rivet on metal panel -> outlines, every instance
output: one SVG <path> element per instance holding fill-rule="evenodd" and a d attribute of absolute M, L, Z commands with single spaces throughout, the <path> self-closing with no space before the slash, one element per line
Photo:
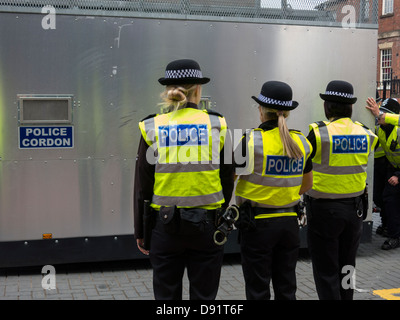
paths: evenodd
<path fill-rule="evenodd" d="M 88 238 L 85 238 L 85 242 L 88 242 Z"/>
<path fill-rule="evenodd" d="M 28 245 L 28 242 L 26 241 L 25 240 L 24 245 Z"/>
<path fill-rule="evenodd" d="M 117 235 L 116 237 L 115 235 L 114 240 L 118 240 Z"/>

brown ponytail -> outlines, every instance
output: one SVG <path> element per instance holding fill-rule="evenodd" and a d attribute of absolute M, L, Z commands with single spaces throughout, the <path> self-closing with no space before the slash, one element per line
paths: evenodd
<path fill-rule="evenodd" d="M 303 153 L 298 145 L 291 136 L 288 128 L 286 122 L 285 118 L 289 116 L 289 111 L 282 111 L 268 108 L 261 106 L 261 110 L 263 114 L 266 119 L 278 119 L 278 125 L 280 136 L 283 146 L 283 152 L 290 158 L 295 159 L 299 159 L 303 157 Z"/>

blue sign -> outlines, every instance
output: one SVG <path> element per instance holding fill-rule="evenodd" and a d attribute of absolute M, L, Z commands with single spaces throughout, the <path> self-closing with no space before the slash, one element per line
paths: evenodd
<path fill-rule="evenodd" d="M 368 153 L 368 147 L 367 136 L 363 135 L 333 135 L 333 145 L 332 154 L 349 154 Z"/>
<path fill-rule="evenodd" d="M 19 149 L 44 149 L 67 148 L 74 148 L 73 137 L 73 126 L 31 126 L 33 127 L 19 126 Z"/>
<path fill-rule="evenodd" d="M 181 146 L 187 146 L 208 145 L 208 133 L 207 124 L 179 124 L 181 125 L 159 126 L 159 141 L 160 147 Z"/>
<path fill-rule="evenodd" d="M 292 159 L 286 156 L 278 156 L 268 155 L 267 157 L 265 174 L 272 175 L 299 175 L 303 173 L 304 157 L 297 159 Z"/>

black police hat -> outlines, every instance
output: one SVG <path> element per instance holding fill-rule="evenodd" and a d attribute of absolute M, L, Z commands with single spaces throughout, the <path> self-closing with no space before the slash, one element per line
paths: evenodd
<path fill-rule="evenodd" d="M 159 83 L 163 85 L 196 84 L 204 84 L 209 83 L 210 79 L 202 76 L 202 73 L 199 65 L 196 61 L 189 59 L 181 59 L 170 62 L 167 66 L 165 72 L 165 77 L 158 79 Z"/>
<path fill-rule="evenodd" d="M 294 109 L 300 104 L 296 101 L 292 101 L 292 91 L 291 87 L 287 84 L 283 82 L 277 81 L 268 81 L 263 84 L 261 91 L 258 97 L 252 96 L 252 97 L 259 105 L 270 108 L 278 110 L 289 111 Z"/>
<path fill-rule="evenodd" d="M 354 94 L 353 86 L 348 82 L 340 80 L 334 80 L 329 82 L 326 88 L 325 94 L 320 93 L 320 97 L 325 101 L 337 102 L 345 104 L 354 104 L 357 100 Z"/>
<path fill-rule="evenodd" d="M 381 105 L 380 110 L 387 112 L 398 114 L 399 114 L 400 109 L 400 105 L 398 101 L 397 100 L 392 98 L 387 98 L 389 99 L 384 100 Z"/>

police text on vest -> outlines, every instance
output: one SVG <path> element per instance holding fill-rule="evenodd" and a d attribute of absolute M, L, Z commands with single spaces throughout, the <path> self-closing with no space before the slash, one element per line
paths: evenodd
<path fill-rule="evenodd" d="M 160 125 L 158 134 L 159 138 L 159 143 L 160 147 L 182 146 L 186 146 L 207 145 L 209 136 L 207 126 L 206 124 L 181 124 L 177 125 L 161 126 Z"/>
<path fill-rule="evenodd" d="M 286 156 L 268 155 L 267 157 L 265 174 L 272 175 L 298 175 L 303 173 L 304 158 L 303 157 L 299 159 L 292 159 Z"/>
<path fill-rule="evenodd" d="M 332 153 L 335 154 L 340 154 L 349 153 L 353 154 L 362 153 L 368 153 L 368 147 L 367 136 L 363 135 L 332 135 L 333 142 Z"/>

